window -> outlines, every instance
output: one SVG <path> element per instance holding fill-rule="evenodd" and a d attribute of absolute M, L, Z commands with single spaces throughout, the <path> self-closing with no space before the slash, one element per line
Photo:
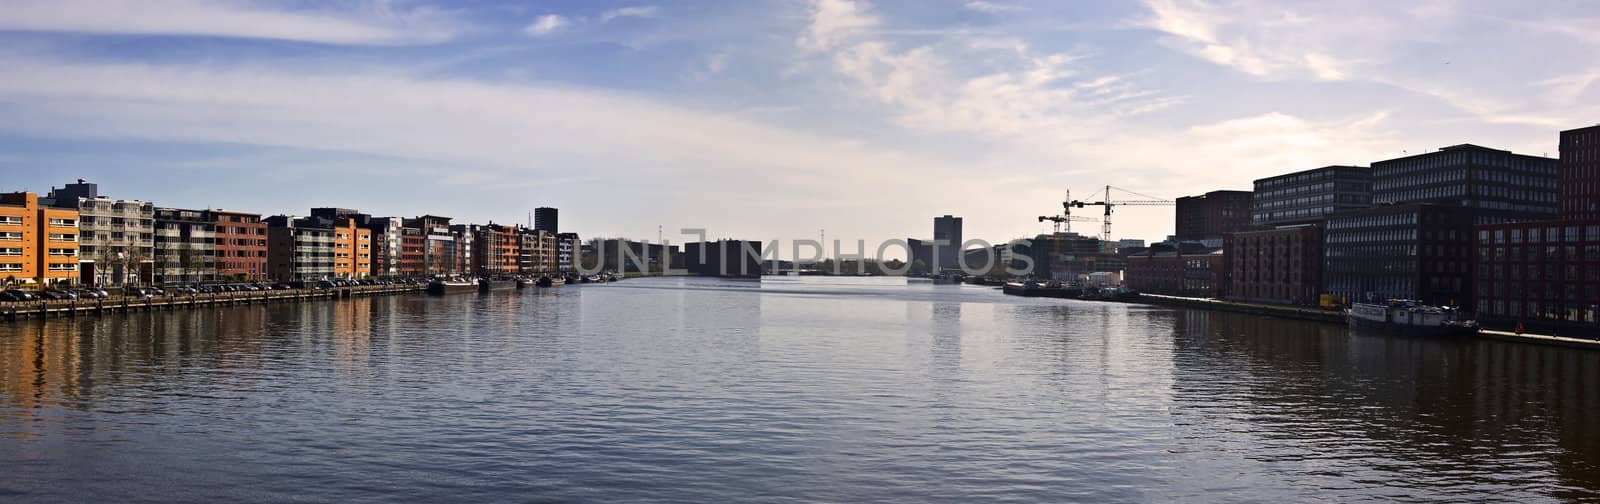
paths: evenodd
<path fill-rule="evenodd" d="M 0 272 L 22 272 L 22 264 L 18 263 L 0 263 Z"/>
<path fill-rule="evenodd" d="M 51 248 L 48 252 L 49 256 L 64 257 L 73 257 L 77 256 L 77 250 L 69 248 Z"/>
<path fill-rule="evenodd" d="M 54 242 L 77 242 L 77 235 L 73 234 L 53 233 L 49 235 L 49 241 Z"/>
<path fill-rule="evenodd" d="M 22 217 L 16 216 L 0 216 L 0 225 L 19 226 L 23 224 Z"/>
<path fill-rule="evenodd" d="M 0 241 L 21 241 L 23 238 L 22 233 L 18 232 L 0 232 Z"/>
<path fill-rule="evenodd" d="M 0 256 L 15 257 L 19 257 L 23 255 L 23 248 L 0 248 Z"/>

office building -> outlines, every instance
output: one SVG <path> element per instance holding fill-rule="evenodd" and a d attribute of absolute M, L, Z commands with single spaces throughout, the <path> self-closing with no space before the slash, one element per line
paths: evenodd
<path fill-rule="evenodd" d="M 1209 242 L 1213 246 L 1220 246 L 1225 234 L 1248 229 L 1251 225 L 1252 211 L 1252 191 L 1220 190 L 1197 196 L 1180 197 L 1176 200 L 1175 213 L 1176 239 L 1180 241 L 1196 241 Z"/>
<path fill-rule="evenodd" d="M 762 243 L 758 241 L 725 239 L 712 242 L 694 242 L 683 245 L 683 259 L 687 270 L 690 275 L 747 278 L 759 278 L 762 271 L 760 260 L 762 253 Z"/>
<path fill-rule="evenodd" d="M 1252 198 L 1252 224 L 1262 226 L 1271 226 L 1319 223 L 1328 216 L 1338 212 L 1372 207 L 1373 170 L 1368 168 L 1353 166 L 1328 166 L 1320 168 L 1255 180 Z"/>
<path fill-rule="evenodd" d="M 154 252 L 154 281 L 159 284 L 187 284 L 216 281 L 218 274 L 216 263 L 216 218 L 207 211 L 171 208 L 157 208 L 155 212 Z"/>
<path fill-rule="evenodd" d="M 1410 299 L 1441 306 L 1471 306 L 1473 225 L 1477 209 L 1450 205 L 1411 203 L 1341 213 L 1329 218 L 1325 230 L 1323 275 L 1326 293 L 1337 295 L 1350 302 Z"/>
<path fill-rule="evenodd" d="M 1562 218 L 1570 220 L 1600 220 L 1600 125 L 1564 131 L 1559 136 L 1560 189 L 1559 208 Z"/>
<path fill-rule="evenodd" d="M 48 285 L 78 282 L 79 240 L 78 216 L 76 210 L 42 205 L 38 196 L 30 191 L 0 195 L 0 282 L 10 285 L 29 283 Z"/>
<path fill-rule="evenodd" d="M 1124 273 L 1123 285 L 1142 293 L 1205 298 L 1218 298 L 1224 294 L 1227 274 L 1224 252 L 1220 247 L 1186 251 L 1169 247 L 1161 247 L 1127 255 Z"/>
<path fill-rule="evenodd" d="M 1372 163 L 1374 203 L 1380 205 L 1414 203 L 1431 203 L 1461 206 L 1476 209 L 1474 220 L 1478 225 L 1554 218 L 1558 206 L 1557 173 L 1558 161 L 1550 158 L 1530 156 L 1469 144 L 1461 144 L 1426 153 Z"/>
<path fill-rule="evenodd" d="M 558 209 L 549 207 L 537 207 L 534 212 L 534 229 L 544 231 L 554 235 L 559 233 Z"/>

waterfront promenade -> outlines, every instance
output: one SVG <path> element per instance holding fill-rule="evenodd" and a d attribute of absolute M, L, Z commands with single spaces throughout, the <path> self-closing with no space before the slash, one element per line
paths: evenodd
<path fill-rule="evenodd" d="M 248 304 L 317 300 L 423 292 L 426 284 L 395 284 L 385 285 L 350 286 L 321 289 L 306 288 L 264 291 L 229 292 L 186 294 L 170 296 L 132 296 L 116 294 L 100 299 L 9 301 L 0 302 L 0 321 L 13 321 L 32 318 L 69 317 L 77 316 L 180 309 Z"/>

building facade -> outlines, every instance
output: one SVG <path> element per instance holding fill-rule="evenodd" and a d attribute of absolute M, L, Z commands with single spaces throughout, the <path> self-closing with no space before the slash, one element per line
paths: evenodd
<path fill-rule="evenodd" d="M 520 255 L 522 247 L 522 228 L 498 225 L 493 223 L 486 225 L 470 225 L 466 227 L 471 234 L 473 250 L 472 258 L 473 262 L 471 270 L 474 274 L 493 277 L 515 275 L 523 272 Z"/>
<path fill-rule="evenodd" d="M 1444 147 L 1438 151 L 1372 163 L 1374 204 L 1437 203 L 1479 209 L 1474 215 L 1478 225 L 1554 218 L 1558 205 L 1558 160 L 1525 155 L 1468 144 Z"/>
<path fill-rule="evenodd" d="M 1218 298 L 1224 295 L 1227 272 L 1224 251 L 1220 249 L 1209 249 L 1186 253 L 1175 250 L 1152 250 L 1131 254 L 1126 257 L 1127 266 L 1124 272 L 1123 285 L 1143 293 L 1202 298 Z"/>
<path fill-rule="evenodd" d="M 400 275 L 404 277 L 420 277 L 426 275 L 427 237 L 421 228 L 407 226 L 401 228 L 401 236 L 400 243 L 401 251 L 397 266 Z"/>
<path fill-rule="evenodd" d="M 209 210 L 210 215 L 214 218 L 216 274 L 220 279 L 259 281 L 268 280 L 268 247 L 267 226 L 259 214 L 224 210 Z"/>
<path fill-rule="evenodd" d="M 395 217 L 375 217 L 368 220 L 366 227 L 371 233 L 373 247 L 372 260 L 372 275 L 379 277 L 394 277 L 400 275 L 402 228 L 402 219 Z"/>
<path fill-rule="evenodd" d="M 81 180 L 52 189 L 48 198 L 40 199 L 40 204 L 58 208 L 75 209 L 79 215 L 79 278 L 84 284 L 117 286 L 152 281 L 154 269 L 154 204 L 136 200 L 119 200 L 98 195 L 98 185 Z"/>
<path fill-rule="evenodd" d="M 355 217 L 341 216 L 332 220 L 316 217 L 333 230 L 334 264 L 334 277 L 348 279 L 359 279 L 371 276 L 373 251 L 371 230 L 359 225 Z"/>
<path fill-rule="evenodd" d="M 1252 198 L 1252 223 L 1261 226 L 1274 226 L 1318 223 L 1337 212 L 1367 208 L 1373 205 L 1373 170 L 1365 167 L 1349 166 L 1328 166 L 1320 168 L 1255 180 Z"/>
<path fill-rule="evenodd" d="M 557 250 L 556 265 L 557 271 L 564 273 L 574 272 L 579 256 L 579 251 L 581 246 L 581 242 L 578 234 L 569 232 L 556 234 L 556 244 Z"/>
<path fill-rule="evenodd" d="M 77 211 L 71 209 L 50 207 L 41 204 L 40 199 L 35 193 L 22 192 L 0 195 L 0 280 L 7 284 L 34 283 L 49 285 L 79 282 L 79 227 Z"/>
<path fill-rule="evenodd" d="M 1250 302 L 1286 305 L 1316 306 L 1323 288 L 1321 272 L 1323 265 L 1323 230 L 1310 224 L 1272 229 L 1239 232 L 1228 235 L 1224 247 L 1230 286 L 1226 290 L 1228 299 Z"/>
<path fill-rule="evenodd" d="M 334 277 L 335 261 L 334 230 L 328 221 L 312 217 L 300 217 L 280 215 L 265 219 L 268 226 L 269 275 L 273 280 L 283 282 L 313 282 Z"/>
<path fill-rule="evenodd" d="M 1199 196 L 1180 197 L 1176 200 L 1175 213 L 1176 239 L 1180 241 L 1201 241 L 1213 246 L 1221 246 L 1221 242 L 1227 233 L 1246 230 L 1251 226 L 1253 200 L 1251 191 L 1220 190 L 1209 192 Z"/>
<path fill-rule="evenodd" d="M 403 227 L 416 229 L 420 240 L 414 241 L 421 253 L 413 257 L 414 276 L 432 276 L 462 274 L 459 267 L 457 242 L 451 231 L 450 218 L 430 215 L 425 215 L 403 221 Z"/>
<path fill-rule="evenodd" d="M 1348 302 L 1410 299 L 1441 306 L 1472 306 L 1472 227 L 1478 209 L 1457 206 L 1430 204 L 1407 204 L 1385 206 L 1338 214 L 1328 219 L 1325 233 L 1324 292 L 1339 296 Z"/>
<path fill-rule="evenodd" d="M 157 208 L 155 214 L 155 262 L 155 282 L 159 284 L 185 284 L 215 281 L 218 275 L 216 264 L 216 218 L 207 211 L 170 208 Z"/>
<path fill-rule="evenodd" d="M 1563 218 L 1574 220 L 1600 220 L 1600 125 L 1560 132 L 1559 140 L 1560 170 L 1559 176 L 1560 184 L 1559 212 Z"/>

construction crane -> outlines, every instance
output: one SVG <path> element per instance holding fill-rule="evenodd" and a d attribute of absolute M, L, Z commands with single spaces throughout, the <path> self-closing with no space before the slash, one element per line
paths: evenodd
<path fill-rule="evenodd" d="M 1059 234 L 1062 230 L 1064 223 L 1067 232 L 1071 232 L 1071 222 L 1093 222 L 1096 220 L 1088 217 L 1076 216 L 1071 215 L 1072 201 L 1069 190 L 1067 191 L 1062 201 L 1063 213 L 1059 215 L 1042 216 L 1038 217 L 1038 222 L 1043 222 L 1048 221 L 1053 222 L 1053 232 Z"/>
<path fill-rule="evenodd" d="M 1103 199 L 1099 201 L 1071 201 L 1068 205 L 1069 207 L 1082 208 L 1086 206 L 1104 206 L 1102 238 L 1103 247 L 1111 241 L 1111 215 L 1115 206 L 1170 206 L 1175 205 L 1174 201 L 1155 197 L 1107 185 L 1102 193 L 1095 193 L 1099 195 L 1103 194 Z M 1144 199 L 1114 199 L 1112 189 Z"/>

